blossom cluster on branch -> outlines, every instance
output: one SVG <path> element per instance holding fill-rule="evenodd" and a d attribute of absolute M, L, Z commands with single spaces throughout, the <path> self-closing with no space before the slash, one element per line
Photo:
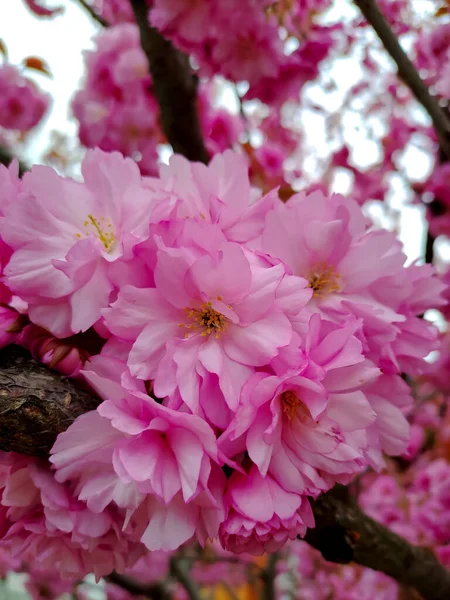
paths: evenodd
<path fill-rule="evenodd" d="M 416 594 L 383 574 L 354 565 L 331 565 L 300 539 L 311 529 L 322 530 L 317 504 L 337 484 L 346 484 L 368 514 L 406 538 L 450 567 L 448 377 L 450 339 L 426 319 L 428 309 L 439 309 L 438 323 L 449 316 L 449 273 L 440 277 L 430 264 L 409 263 L 396 234 L 374 227 L 365 203 L 385 200 L 382 211 L 391 217 L 389 197 L 400 179 L 411 200 L 426 205 L 429 230 L 426 261 L 435 236 L 449 236 L 449 173 L 443 131 L 431 128 L 413 102 L 414 90 L 400 85 L 373 38 L 362 7 L 380 8 L 400 44 L 411 49 L 412 59 L 444 114 L 449 94 L 449 4 L 435 1 L 435 19 L 424 25 L 411 0 L 354 1 L 353 13 L 343 18 L 332 1 L 210 0 L 79 0 L 102 27 L 85 57 L 86 76 L 71 105 L 81 144 L 88 149 L 77 181 L 39 165 L 19 179 L 16 162 L 0 171 L 0 348 L 14 343 L 98 398 L 98 407 L 78 417 L 56 440 L 49 460 L 0 451 L 0 575 L 25 571 L 33 600 L 54 599 L 67 592 L 77 600 L 91 599 L 85 576 L 106 577 L 103 592 L 109 600 L 130 600 L 138 595 L 162 600 L 207 597 L 240 599 L 295 596 L 299 600 L 397 599 Z M 41 120 L 49 101 L 22 72 L 26 67 L 46 72 L 45 63 L 31 56 L 18 69 L 5 61 L 0 71 L 0 126 L 22 135 Z M 379 149 L 368 169 L 358 162 L 361 146 L 351 138 L 356 114 Z M 358 531 L 335 522 L 339 563 L 357 556 Z M 159 161 L 169 142 L 177 149 L 177 135 L 197 138 L 195 156 L 209 166 L 173 154 L 168 165 Z M 162 61 L 158 71 L 182 70 L 168 96 L 160 92 L 155 43 L 176 62 Z M 332 70 L 349 56 L 357 57 L 362 71 L 343 85 Z M 429 172 L 407 173 L 404 160 L 410 150 L 428 154 Z M 53 18 L 64 12 L 64 6 L 47 7 L 45 0 L 24 0 L 38 17 Z M 52 149 L 63 168 L 71 161 L 61 145 Z M 338 178 L 347 178 L 346 196 L 331 193 Z M 326 149 L 320 148 L 318 119 L 322 119 Z M 186 89 L 190 108 L 180 115 Z M 175 136 L 166 115 L 179 124 Z M 170 93 L 180 95 L 181 102 L 171 104 Z M 337 104 L 335 91 L 348 86 Z M 315 157 L 308 153 L 312 132 Z"/>
<path fill-rule="evenodd" d="M 3 455 L 3 542 L 13 554 L 46 568 L 56 564 L 63 575 L 74 578 L 92 571 L 99 576 L 130 566 L 144 550 L 172 551 L 193 538 L 201 544 L 218 537 L 226 550 L 259 554 L 277 549 L 315 525 L 308 501 L 338 483 L 347 483 L 369 465 L 378 470 L 384 466 L 383 454 L 402 455 L 409 443 L 409 427 L 405 415 L 413 399 L 401 374 L 420 375 L 427 369 L 423 359 L 438 345 L 437 331 L 421 316 L 426 309 L 443 304 L 441 283 L 430 265 L 405 265 L 405 256 L 393 233 L 372 228 L 356 203 L 339 195 L 296 194 L 284 205 L 274 189 L 264 197 L 250 185 L 246 158 L 230 151 L 215 156 L 208 167 L 174 155 L 157 177 L 142 177 L 136 164 L 118 154 L 90 150 L 83 163 L 83 183 L 60 176 L 50 168 L 36 166 L 20 180 L 13 168 L 3 168 L 0 231 L 4 261 L 4 342 L 26 345 L 50 365 L 87 381 L 103 401 L 96 410 L 82 415 L 55 441 L 50 465 L 26 457 Z"/>
<path fill-rule="evenodd" d="M 0 67 L 0 140 L 2 135 L 2 130 L 12 130 L 24 134 L 37 125 L 42 119 L 48 108 L 50 100 L 49 96 L 42 91 L 38 87 L 24 72 L 27 67 L 41 71 L 45 70 L 44 64 L 34 56 L 24 60 L 24 64 L 21 68 L 5 61 Z"/>

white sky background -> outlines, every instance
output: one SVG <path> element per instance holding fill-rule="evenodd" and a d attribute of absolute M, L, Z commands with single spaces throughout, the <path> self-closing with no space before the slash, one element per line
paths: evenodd
<path fill-rule="evenodd" d="M 50 132 L 55 129 L 71 135 L 76 135 L 77 124 L 70 118 L 70 101 L 73 94 L 80 86 L 84 70 L 82 51 L 93 47 L 92 37 L 101 29 L 75 0 L 47 0 L 47 6 L 65 5 L 65 14 L 51 19 L 36 18 L 25 6 L 22 0 L 0 0 L 0 38 L 6 43 L 11 63 L 18 64 L 29 55 L 38 56 L 46 61 L 53 75 L 52 79 L 29 70 L 29 76 L 35 79 L 41 87 L 49 92 L 53 99 L 53 104 L 48 115 L 31 136 L 28 142 L 26 159 L 37 162 L 44 151 L 48 148 Z M 419 207 L 404 207 L 404 191 L 399 187 L 391 202 L 392 206 L 399 211 L 398 222 L 401 237 L 410 261 L 421 256 L 423 242 L 423 210 Z M 374 144 L 359 137 L 355 127 L 350 135 L 352 145 L 357 144 L 359 162 L 369 162 L 374 156 Z M 309 113 L 298 126 L 310 130 L 310 139 L 318 141 L 316 152 L 321 155 L 327 148 L 320 147 L 319 139 L 323 136 L 315 134 L 322 128 L 319 120 Z M 338 62 L 333 71 L 333 79 L 349 84 L 349 75 L 357 66 L 355 58 L 352 66 L 347 57 Z M 424 171 L 423 157 L 418 156 L 409 161 L 409 171 Z M 325 100 L 324 105 L 333 105 L 332 95 L 316 88 L 311 95 Z M 374 206 L 374 214 L 382 224 L 386 223 L 382 208 Z M 347 180 L 336 179 L 336 191 L 345 191 Z M 336 5 L 348 12 L 350 5 L 340 0 Z M 229 96 L 225 94 L 221 103 L 226 103 Z"/>
<path fill-rule="evenodd" d="M 76 135 L 76 122 L 69 120 L 70 100 L 73 94 L 79 87 L 84 72 L 82 51 L 93 47 L 92 37 L 100 28 L 89 16 L 85 10 L 74 0 L 48 0 L 47 6 L 65 6 L 64 14 L 51 19 L 37 18 L 28 10 L 22 0 L 0 0 L 0 38 L 6 43 L 10 63 L 19 65 L 26 56 L 38 56 L 46 61 L 52 74 L 52 79 L 28 69 L 26 73 L 37 82 L 39 86 L 49 92 L 54 101 L 49 113 L 30 138 L 31 143 L 27 155 L 33 160 L 47 146 L 50 131 L 55 129 Z"/>

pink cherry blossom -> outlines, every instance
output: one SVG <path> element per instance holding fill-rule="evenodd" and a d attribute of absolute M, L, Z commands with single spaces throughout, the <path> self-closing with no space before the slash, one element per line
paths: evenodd
<path fill-rule="evenodd" d="M 378 375 L 377 369 L 367 368 L 363 361 L 360 343 L 348 332 L 335 328 L 323 335 L 320 344 L 311 344 L 310 360 L 306 359 L 300 368 L 289 370 L 278 377 L 261 371 L 254 374 L 244 385 L 235 418 L 221 440 L 225 452 L 230 441 L 242 439 L 249 456 L 264 477 L 268 472 L 285 490 L 299 494 L 314 495 L 329 488 L 336 482 L 344 482 L 352 475 L 360 471 L 367 462 L 365 454 L 368 448 L 367 429 L 375 420 L 376 416 L 366 397 L 358 388 L 357 381 L 369 381 Z M 321 336 L 316 323 L 315 336 Z"/>
<path fill-rule="evenodd" d="M 8 64 L 0 65 L 0 126 L 8 129 L 17 130 L 21 132 L 26 132 L 36 126 L 43 117 L 49 105 L 49 97 L 41 91 L 33 81 L 25 77 L 15 66 Z"/>
<path fill-rule="evenodd" d="M 268 211 L 278 203 L 278 198 L 273 192 L 260 199 L 256 199 L 249 182 L 248 167 L 245 157 L 231 151 L 226 151 L 222 154 L 215 155 L 208 166 L 198 163 L 191 163 L 181 156 L 177 155 L 172 156 L 168 165 L 162 165 L 160 169 L 160 179 L 146 179 L 146 186 L 161 199 L 156 204 L 152 220 L 165 220 L 169 218 L 189 218 L 200 219 L 206 223 L 217 224 L 230 242 L 247 242 L 260 235 L 264 226 L 264 218 Z"/>
<path fill-rule="evenodd" d="M 43 569 L 57 568 L 62 578 L 70 578 L 83 577 L 86 573 L 94 572 L 98 578 L 109 573 L 114 569 L 123 570 L 127 564 L 131 565 L 139 556 L 141 551 L 136 545 L 132 550 L 120 534 L 120 530 L 117 526 L 118 515 L 112 511 L 104 511 L 101 515 L 92 513 L 85 505 L 74 497 L 70 487 L 56 482 L 46 463 L 18 455 L 1 453 L 2 470 L 6 476 L 3 484 L 2 503 L 5 513 L 2 527 L 0 544 L 10 552 L 12 557 L 19 557 L 25 561 L 29 561 Z"/>
<path fill-rule="evenodd" d="M 319 311 L 329 319 L 339 322 L 351 315 L 361 319 L 362 328 L 359 335 L 363 343 L 366 356 L 394 372 L 399 372 L 401 366 L 394 356 L 401 355 L 401 365 L 406 371 L 417 372 L 423 364 L 423 358 L 436 347 L 436 330 L 419 317 L 425 307 L 439 306 L 444 303 L 440 295 L 445 286 L 438 281 L 432 266 L 404 268 L 406 258 L 393 234 L 381 230 L 367 229 L 365 219 L 355 203 L 338 195 L 328 198 L 319 191 L 311 195 L 297 194 L 285 204 L 280 203 L 267 214 L 262 239 L 262 250 L 281 260 L 297 275 L 307 278 L 314 293 L 310 305 L 312 311 Z M 424 299 L 428 282 L 432 282 L 432 292 Z M 414 299 L 416 289 L 422 301 L 415 306 Z M 297 228 L 298 222 L 309 222 L 308 228 Z"/>
<path fill-rule="evenodd" d="M 128 362 L 132 374 L 142 379 L 152 379 L 155 393 L 159 398 L 176 393 L 196 415 L 212 410 L 212 406 L 206 407 L 200 398 L 207 397 L 207 389 L 217 397 L 216 414 L 210 413 L 209 417 L 218 426 L 219 410 L 236 409 L 241 387 L 256 367 L 263 366 L 278 354 L 279 349 L 290 344 L 292 333 L 291 323 L 275 297 L 284 275 L 284 265 L 271 263 L 264 257 L 253 253 L 232 242 L 215 243 L 219 238 L 210 225 L 208 230 L 213 243 L 208 252 L 199 250 L 199 245 L 207 240 L 200 237 L 206 228 L 191 229 L 185 246 L 168 247 L 160 240 L 154 274 L 156 288 L 139 289 L 128 286 L 122 288 L 117 301 L 104 312 L 106 324 L 113 334 L 133 343 Z M 290 297 L 299 311 L 311 295 L 305 288 L 306 282 L 299 278 L 286 292 L 285 303 Z"/>
<path fill-rule="evenodd" d="M 88 413 L 79 418 L 55 443 L 51 460 L 57 469 L 57 481 L 78 480 L 78 496 L 93 511 L 100 514 L 112 503 L 127 511 L 127 520 L 137 529 L 139 538 L 149 550 L 173 550 L 195 534 L 202 543 L 209 537 L 216 535 L 223 511 L 217 486 L 223 488 L 223 474 L 212 465 L 220 463 L 215 434 L 205 421 L 194 415 L 172 410 L 139 392 L 128 392 L 115 382 L 91 372 L 86 374 L 91 385 L 106 399 L 96 411 Z M 170 526 L 175 518 L 180 527 Z"/>
<path fill-rule="evenodd" d="M 306 528 L 314 526 L 314 518 L 307 498 L 285 491 L 271 476 L 263 477 L 254 465 L 248 473 L 234 472 L 228 482 L 226 496 L 226 502 L 229 507 L 227 516 L 220 529 L 220 537 L 222 545 L 227 549 L 237 553 L 247 552 L 261 555 L 265 552 L 273 552 L 281 548 L 288 539 L 294 539 L 305 534 Z"/>
<path fill-rule="evenodd" d="M 0 225 L 2 238 L 15 250 L 5 270 L 7 286 L 29 303 L 29 313 L 32 321 L 46 328 L 58 337 L 65 337 L 88 328 L 100 318 L 100 310 L 108 305 L 116 277 L 127 276 L 117 263 L 129 261 L 133 258 L 133 247 L 148 236 L 148 227 L 145 217 L 148 213 L 151 199 L 142 186 L 138 168 L 132 161 L 117 154 L 106 154 L 97 149 L 87 154 L 83 164 L 84 184 L 63 178 L 47 167 L 36 167 L 23 177 L 23 191 L 17 202 L 5 207 L 5 217 Z"/>

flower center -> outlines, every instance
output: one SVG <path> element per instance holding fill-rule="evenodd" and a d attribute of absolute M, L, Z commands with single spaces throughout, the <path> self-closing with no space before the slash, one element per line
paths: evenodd
<path fill-rule="evenodd" d="M 217 339 L 220 334 L 224 332 L 228 325 L 228 320 L 225 316 L 214 309 L 211 302 L 208 302 L 201 305 L 200 309 L 184 308 L 187 316 L 192 322 L 188 324 L 180 324 L 180 327 L 185 327 L 189 329 L 201 330 L 201 336 L 207 336 L 214 332 Z M 189 333 L 185 333 L 185 337 L 189 337 Z"/>
<path fill-rule="evenodd" d="M 284 412 L 287 416 L 290 421 L 297 417 L 303 422 L 312 418 L 311 414 L 309 410 L 305 404 L 291 391 L 287 390 L 281 394 L 281 404 Z"/>
<path fill-rule="evenodd" d="M 311 269 L 308 277 L 309 281 L 309 287 L 313 289 L 314 296 L 322 296 L 330 294 L 330 293 L 340 291 L 341 287 L 339 282 L 340 278 L 340 275 L 336 273 L 333 268 L 325 265 L 317 265 Z"/>
<path fill-rule="evenodd" d="M 292 12 L 294 5 L 294 0 L 277 0 L 269 4 L 263 9 L 266 16 L 269 18 L 273 16 L 277 19 L 279 26 L 283 25 L 285 18 Z"/>
<path fill-rule="evenodd" d="M 105 217 L 98 219 L 91 214 L 89 214 L 83 224 L 86 231 L 84 236 L 88 237 L 90 234 L 94 233 L 109 253 L 112 249 L 115 241 L 115 236 L 112 223 L 106 221 Z M 82 238 L 82 233 L 77 233 L 76 237 L 80 239 Z"/>

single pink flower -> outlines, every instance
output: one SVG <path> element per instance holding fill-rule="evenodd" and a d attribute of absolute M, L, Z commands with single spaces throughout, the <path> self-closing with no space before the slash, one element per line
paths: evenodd
<path fill-rule="evenodd" d="M 143 551 L 138 545 L 131 546 L 120 533 L 120 515 L 113 508 L 96 515 L 76 498 L 70 485 L 58 483 L 45 462 L 18 455 L 1 453 L 0 460 L 6 476 L 3 483 L 2 504 L 4 511 L 1 535 L 2 544 L 9 549 L 12 557 L 17 557 L 41 569 L 57 569 L 61 578 L 76 579 L 92 572 L 99 578 L 115 569 L 121 570 L 134 563 Z"/>
<path fill-rule="evenodd" d="M 65 337 L 87 329 L 99 319 L 101 308 L 108 306 L 118 268 L 117 262 L 127 262 L 133 260 L 133 247 L 148 236 L 148 213 L 151 199 L 141 184 L 139 171 L 134 162 L 117 154 L 107 154 L 98 150 L 87 153 L 83 166 L 84 184 L 62 178 L 48 167 L 35 167 L 23 177 L 23 190 L 17 201 L 6 206 L 0 228 L 2 237 L 14 252 L 5 270 L 7 286 L 29 303 L 30 320 L 46 328 L 58 337 Z"/>
<path fill-rule="evenodd" d="M 238 553 L 246 552 L 253 554 L 261 555 L 267 552 L 274 552 L 280 549 L 288 539 L 294 539 L 298 536 L 304 536 L 307 527 L 314 527 L 314 518 L 307 497 L 288 492 L 269 475 L 263 477 L 256 466 L 252 466 L 248 473 L 234 472 L 228 481 L 225 501 L 227 508 L 227 516 L 220 528 L 220 540 L 225 549 Z"/>
<path fill-rule="evenodd" d="M 225 477 L 217 465 L 221 462 L 214 433 L 205 421 L 195 415 L 172 410 L 139 392 L 128 392 L 115 382 L 91 372 L 87 378 L 97 392 L 109 399 L 101 404 L 97 410 L 83 415 L 65 432 L 59 436 L 53 448 L 51 461 L 57 469 L 56 477 L 58 481 L 77 481 L 78 499 L 87 503 L 90 510 L 101 514 L 109 504 L 126 510 L 127 520 L 133 530 L 132 539 L 139 538 L 149 550 L 174 550 L 194 535 L 203 544 L 208 537 L 216 536 L 223 514 L 221 496 Z"/>
<path fill-rule="evenodd" d="M 49 96 L 40 90 L 34 82 L 23 75 L 18 68 L 9 64 L 0 65 L 0 126 L 6 129 L 16 130 L 22 132 L 26 132 L 36 126 L 43 117 L 49 105 Z"/>
<path fill-rule="evenodd" d="M 199 219 L 206 223 L 217 224 L 228 240 L 243 243 L 253 239 L 260 235 L 264 226 L 264 219 L 267 212 L 279 202 L 277 195 L 272 193 L 256 201 L 250 185 L 247 160 L 243 156 L 228 150 L 221 154 L 215 155 L 208 166 L 198 163 L 191 163 L 179 155 L 172 156 L 168 165 L 162 165 L 160 169 L 160 179 L 147 179 L 146 186 L 161 198 L 153 210 L 152 221 L 159 221 L 171 218 L 190 218 Z"/>

